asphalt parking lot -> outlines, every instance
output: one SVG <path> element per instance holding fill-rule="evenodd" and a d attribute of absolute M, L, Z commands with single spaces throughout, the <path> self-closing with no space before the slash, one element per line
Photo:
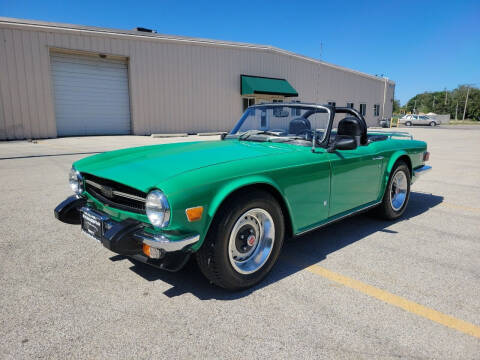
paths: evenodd
<path fill-rule="evenodd" d="M 384 222 L 363 214 L 300 237 L 286 244 L 278 264 L 263 283 L 245 292 L 229 293 L 210 285 L 201 275 L 193 263 L 178 273 L 166 273 L 115 255 L 80 233 L 78 226 L 62 224 L 53 218 L 53 208 L 71 193 L 66 179 L 72 162 L 92 153 L 130 146 L 173 141 L 197 140 L 197 137 L 157 139 L 142 136 L 73 138 L 0 143 L 0 316 L 0 359 L 40 358 L 162 358 L 171 359 L 206 358 L 249 359 L 253 358 L 442 359 L 480 359 L 480 128 L 472 128 L 408 128 L 416 138 L 428 141 L 433 170 L 413 185 L 411 198 L 405 216 L 397 222 Z M 200 137 L 205 141 L 215 137 Z"/>

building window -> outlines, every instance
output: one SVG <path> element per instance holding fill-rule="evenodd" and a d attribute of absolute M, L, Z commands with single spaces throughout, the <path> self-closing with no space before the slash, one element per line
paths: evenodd
<path fill-rule="evenodd" d="M 243 111 L 245 112 L 248 107 L 254 105 L 255 103 L 255 99 L 253 98 L 243 98 Z"/>
<path fill-rule="evenodd" d="M 360 104 L 360 114 L 363 116 L 367 115 L 366 114 L 366 104 L 364 103 L 362 104 Z"/>
<path fill-rule="evenodd" d="M 301 112 L 301 109 L 299 108 L 292 108 L 291 110 L 291 114 L 292 118 L 294 116 L 300 116 Z M 302 101 L 298 100 L 293 100 L 292 103 L 299 103 Z"/>
<path fill-rule="evenodd" d="M 328 104 L 329 105 L 333 107 L 336 107 L 336 102 L 332 101 L 329 101 Z"/>
<path fill-rule="evenodd" d="M 261 115 L 261 122 L 260 126 L 262 130 L 266 130 L 267 128 L 267 122 L 266 115 L 267 115 L 265 110 L 262 110 Z"/>
<path fill-rule="evenodd" d="M 351 103 L 347 103 L 346 105 L 348 109 L 349 108 L 353 109 L 354 108 L 354 104 L 352 101 Z"/>
<path fill-rule="evenodd" d="M 380 106 L 379 104 L 375 104 L 374 107 L 374 116 L 379 116 Z"/>

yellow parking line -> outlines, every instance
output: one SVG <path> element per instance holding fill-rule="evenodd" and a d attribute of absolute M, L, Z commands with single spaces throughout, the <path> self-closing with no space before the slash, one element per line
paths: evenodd
<path fill-rule="evenodd" d="M 401 297 L 375 287 L 336 273 L 317 265 L 312 265 L 306 268 L 309 272 L 316 274 L 347 287 L 357 290 L 365 294 L 378 299 L 392 305 L 403 309 L 409 312 L 425 318 L 440 324 L 454 329 L 480 339 L 480 327 L 421 305 Z"/>
<path fill-rule="evenodd" d="M 455 204 L 450 203 L 446 202 L 442 202 L 441 205 L 452 208 L 469 211 L 476 212 L 480 212 L 480 208 L 478 208 L 466 206 Z"/>

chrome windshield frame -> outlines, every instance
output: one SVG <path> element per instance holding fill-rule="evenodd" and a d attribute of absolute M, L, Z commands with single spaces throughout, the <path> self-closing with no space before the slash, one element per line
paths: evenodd
<path fill-rule="evenodd" d="M 330 136 L 330 134 L 335 116 L 335 108 L 331 106 L 327 105 L 323 105 L 304 103 L 264 103 L 255 105 L 248 107 L 229 134 L 233 135 L 238 133 L 238 131 L 243 124 L 248 115 L 250 110 L 257 108 L 268 107 L 268 108 L 277 107 L 284 107 L 308 109 L 309 107 L 312 111 L 319 110 L 323 110 L 322 112 L 328 113 L 329 120 L 327 126 L 324 132 L 322 139 L 318 142 L 317 146 L 325 147 L 325 144 L 328 144 L 328 140 Z"/>

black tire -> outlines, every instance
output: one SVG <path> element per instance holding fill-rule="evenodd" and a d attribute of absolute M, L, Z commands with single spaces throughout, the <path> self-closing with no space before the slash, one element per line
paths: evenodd
<path fill-rule="evenodd" d="M 408 121 L 404 123 L 406 124 L 404 125 L 408 126 L 412 126 L 412 123 L 409 121 Z"/>
<path fill-rule="evenodd" d="M 410 171 L 408 167 L 405 162 L 400 161 L 395 164 L 386 187 L 384 195 L 381 203 L 376 209 L 376 214 L 382 218 L 389 220 L 394 220 L 402 216 L 408 204 L 410 193 L 411 178 Z M 397 172 L 403 172 L 406 177 L 407 187 L 406 195 L 403 204 L 399 209 L 395 209 L 392 204 L 392 182 Z"/>
<path fill-rule="evenodd" d="M 434 121 L 430 122 L 429 126 L 430 125 L 432 127 L 436 126 L 436 124 Z"/>
<path fill-rule="evenodd" d="M 204 276 L 216 285 L 229 290 L 240 290 L 248 288 L 260 282 L 270 271 L 276 262 L 282 249 L 285 233 L 285 227 L 284 216 L 280 206 L 275 198 L 267 192 L 256 190 L 245 192 L 231 198 L 218 210 L 204 243 L 196 254 L 197 263 Z M 237 222 L 250 209 L 263 209 L 270 215 L 273 221 L 275 232 L 273 244 L 270 254 L 266 261 L 259 269 L 252 273 L 244 274 L 236 270 L 232 265 L 229 254 L 229 241 L 232 230 Z"/>

